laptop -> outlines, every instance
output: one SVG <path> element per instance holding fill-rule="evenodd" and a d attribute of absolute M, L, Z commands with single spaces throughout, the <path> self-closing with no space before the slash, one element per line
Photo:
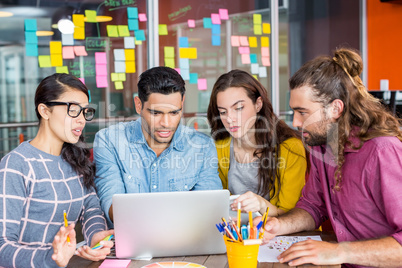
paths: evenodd
<path fill-rule="evenodd" d="M 225 253 L 226 249 L 222 236 L 214 224 L 220 223 L 223 216 L 228 220 L 229 190 L 209 190 L 207 191 L 171 192 L 153 193 L 119 194 L 113 195 L 113 211 L 115 235 L 116 258 L 141 258 L 220 254 Z"/>

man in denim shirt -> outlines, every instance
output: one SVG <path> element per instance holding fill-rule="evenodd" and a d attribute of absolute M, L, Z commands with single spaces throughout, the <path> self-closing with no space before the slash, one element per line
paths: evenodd
<path fill-rule="evenodd" d="M 201 133 L 180 124 L 185 91 L 185 83 L 179 74 L 173 69 L 166 67 L 156 67 L 143 72 L 138 83 L 138 97 L 135 97 L 135 108 L 142 118 L 135 121 L 117 124 L 99 131 L 96 135 L 94 143 L 94 160 L 96 164 L 96 177 L 95 182 L 102 208 L 108 220 L 108 224 L 112 226 L 113 217 L 112 202 L 112 195 L 120 193 L 134 193 L 203 190 L 222 189 L 221 181 L 218 175 L 217 156 L 216 150 L 212 139 Z"/>

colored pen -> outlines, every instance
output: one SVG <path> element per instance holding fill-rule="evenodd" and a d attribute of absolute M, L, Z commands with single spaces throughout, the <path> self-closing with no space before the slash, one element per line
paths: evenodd
<path fill-rule="evenodd" d="M 240 231 L 241 225 L 241 204 L 242 203 L 238 202 L 238 207 L 237 222 L 237 227 Z"/>
<path fill-rule="evenodd" d="M 233 222 L 232 223 L 232 227 L 235 231 L 238 237 L 238 239 L 241 243 L 243 239 L 242 240 L 242 236 L 240 232 L 240 229 L 239 229 L 235 226 Z"/>
<path fill-rule="evenodd" d="M 98 249 L 103 248 L 103 245 L 100 244 L 100 242 L 98 243 L 93 247 L 91 248 L 94 249 Z M 111 235 L 110 235 L 101 240 L 102 241 L 109 241 L 113 238 L 113 234 Z"/>
<path fill-rule="evenodd" d="M 67 211 L 63 210 L 64 220 L 64 224 L 66 228 L 68 227 L 68 223 L 67 219 L 66 212 Z M 68 235 L 67 238 L 67 242 L 70 243 L 70 239 Z"/>
<path fill-rule="evenodd" d="M 253 227 L 253 220 L 252 213 L 253 212 L 249 211 L 249 219 L 250 229 L 254 228 Z"/>
<path fill-rule="evenodd" d="M 264 212 L 265 217 L 264 220 L 263 227 L 262 227 L 264 231 L 264 227 L 265 227 L 268 216 L 269 211 L 269 207 L 267 207 L 267 209 L 265 213 Z M 262 239 L 264 235 L 265 232 L 263 231 L 260 238 Z"/>
<path fill-rule="evenodd" d="M 249 239 L 248 238 L 248 233 L 247 228 L 244 224 L 241 228 L 241 233 L 243 240 Z"/>

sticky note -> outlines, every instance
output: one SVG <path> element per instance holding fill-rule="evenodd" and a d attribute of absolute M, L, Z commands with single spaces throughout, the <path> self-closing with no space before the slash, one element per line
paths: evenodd
<path fill-rule="evenodd" d="M 189 47 L 188 37 L 179 37 L 179 47 L 185 47 L 185 48 Z"/>
<path fill-rule="evenodd" d="M 135 45 L 142 45 L 142 41 L 140 40 L 135 40 Z"/>
<path fill-rule="evenodd" d="M 116 61 L 114 62 L 115 72 L 118 73 L 122 73 L 126 72 L 126 68 L 125 63 L 124 61 Z"/>
<path fill-rule="evenodd" d="M 85 38 L 85 28 L 83 27 L 75 27 L 74 31 L 73 38 L 79 40 L 84 40 Z"/>
<path fill-rule="evenodd" d="M 118 73 L 111 73 L 111 80 L 112 82 L 119 81 L 119 77 Z"/>
<path fill-rule="evenodd" d="M 212 22 L 211 18 L 203 18 L 203 27 L 206 28 L 212 28 Z"/>
<path fill-rule="evenodd" d="M 240 41 L 240 46 L 249 46 L 248 40 L 247 36 L 241 36 L 239 37 Z"/>
<path fill-rule="evenodd" d="M 257 54 L 250 54 L 250 62 L 253 63 L 257 63 L 258 62 L 257 59 Z"/>
<path fill-rule="evenodd" d="M 62 54 L 62 43 L 59 41 L 51 41 L 49 42 L 50 54 Z"/>
<path fill-rule="evenodd" d="M 242 54 L 241 56 L 241 60 L 242 64 L 248 64 L 252 63 L 250 61 L 250 55 L 248 54 Z"/>
<path fill-rule="evenodd" d="M 181 58 L 179 60 L 179 65 L 181 69 L 189 69 L 189 59 Z"/>
<path fill-rule="evenodd" d="M 262 22 L 262 18 L 261 14 L 253 14 L 253 24 L 261 24 Z"/>
<path fill-rule="evenodd" d="M 262 47 L 261 50 L 261 55 L 264 57 L 269 57 L 269 47 Z"/>
<path fill-rule="evenodd" d="M 262 57 L 262 65 L 265 66 L 270 66 L 271 65 L 270 60 L 270 58 L 268 57 Z"/>
<path fill-rule="evenodd" d="M 52 54 L 50 55 L 51 61 L 51 63 L 52 67 L 63 66 L 63 61 L 62 54 Z"/>
<path fill-rule="evenodd" d="M 221 44 L 221 40 L 220 35 L 212 35 L 211 39 L 212 45 L 213 46 L 220 46 Z"/>
<path fill-rule="evenodd" d="M 51 67 L 52 67 L 51 62 L 51 60 L 50 55 L 40 55 L 39 57 L 38 55 L 39 66 L 40 68 Z"/>
<path fill-rule="evenodd" d="M 220 15 L 215 13 L 213 13 L 212 12 L 211 17 L 212 24 L 219 24 L 220 26 L 221 22 Z"/>
<path fill-rule="evenodd" d="M 123 83 L 124 82 L 118 81 L 117 81 L 114 83 L 115 85 L 116 90 L 122 90 L 124 88 Z M 117 266 L 112 266 L 115 267 Z"/>
<path fill-rule="evenodd" d="M 253 75 L 255 74 L 252 75 L 254 79 L 258 80 L 258 79 L 257 75 Z"/>
<path fill-rule="evenodd" d="M 191 19 L 189 19 L 188 22 L 188 27 L 191 28 L 195 28 L 195 20 Z"/>
<path fill-rule="evenodd" d="M 198 79 L 198 89 L 201 90 L 206 90 L 207 88 L 207 80 L 203 78 L 204 79 Z"/>
<path fill-rule="evenodd" d="M 26 44 L 25 50 L 26 52 L 26 56 L 37 56 L 39 55 L 38 50 L 38 45 L 36 44 Z"/>
<path fill-rule="evenodd" d="M 124 50 L 125 56 L 125 61 L 135 61 L 135 53 L 134 49 L 126 49 Z"/>
<path fill-rule="evenodd" d="M 260 67 L 259 70 L 259 77 L 262 78 L 267 77 L 267 68 L 265 67 Z"/>
<path fill-rule="evenodd" d="M 258 46 L 257 37 L 249 37 L 249 46 L 252 47 L 256 47 Z"/>
<path fill-rule="evenodd" d="M 85 84 L 85 78 L 77 78 L 84 84 Z M 89 102 L 91 102 L 91 97 L 90 90 L 88 90 L 89 96 Z"/>
<path fill-rule="evenodd" d="M 219 9 L 219 15 L 221 20 L 228 20 L 229 18 L 228 13 L 228 9 Z"/>
<path fill-rule="evenodd" d="M 190 73 L 190 77 L 189 81 L 190 79 L 189 83 L 192 84 L 197 84 L 198 82 L 198 74 L 196 73 Z"/>
<path fill-rule="evenodd" d="M 147 19 L 147 18 L 145 13 L 139 13 L 138 16 L 139 21 L 143 22 L 148 20 Z"/>
<path fill-rule="evenodd" d="M 231 45 L 235 47 L 241 46 L 240 45 L 239 36 L 231 36 Z"/>
<path fill-rule="evenodd" d="M 197 57 L 197 48 L 179 48 L 179 52 L 180 58 L 196 59 Z"/>
<path fill-rule="evenodd" d="M 139 26 L 138 19 L 128 19 L 128 26 L 129 30 L 134 31 L 139 29 Z"/>
<path fill-rule="evenodd" d="M 180 75 L 181 73 L 181 72 L 180 68 L 174 68 L 174 70 L 178 72 Z"/>
<path fill-rule="evenodd" d="M 166 46 L 164 48 L 164 54 L 165 58 L 174 58 L 175 56 L 175 52 L 174 47 Z"/>
<path fill-rule="evenodd" d="M 113 259 L 105 259 L 99 267 L 100 268 L 125 268 L 130 264 L 131 260 L 127 260 Z"/>
<path fill-rule="evenodd" d="M 95 60 L 96 64 L 107 64 L 107 60 L 106 53 L 104 52 L 95 52 Z"/>
<path fill-rule="evenodd" d="M 119 61 L 125 61 L 125 50 L 123 49 L 114 49 L 114 60 Z"/>
<path fill-rule="evenodd" d="M 189 69 L 181 69 L 181 75 L 184 81 L 185 80 L 189 80 L 190 78 L 190 74 Z"/>
<path fill-rule="evenodd" d="M 130 36 L 129 29 L 127 25 L 118 25 L 118 32 L 120 37 L 125 37 Z"/>
<path fill-rule="evenodd" d="M 136 7 L 127 7 L 127 17 L 130 19 L 138 19 L 138 8 Z"/>
<path fill-rule="evenodd" d="M 262 29 L 261 25 L 254 24 L 254 34 L 257 35 L 262 35 Z"/>
<path fill-rule="evenodd" d="M 213 24 L 212 27 L 212 34 L 221 34 L 221 25 L 215 24 Z"/>
<path fill-rule="evenodd" d="M 108 87 L 108 83 L 107 76 L 96 76 L 96 84 L 98 88 L 104 88 Z"/>
<path fill-rule="evenodd" d="M 263 23 L 262 26 L 262 32 L 265 34 L 271 34 L 271 28 L 270 23 Z"/>
<path fill-rule="evenodd" d="M 124 48 L 129 49 L 134 49 L 135 47 L 135 38 L 133 37 L 124 37 Z"/>
<path fill-rule="evenodd" d="M 67 66 L 59 66 L 61 67 L 56 67 L 56 73 L 64 73 L 69 74 L 69 71 Z"/>
<path fill-rule="evenodd" d="M 73 34 L 62 34 L 62 44 L 65 45 L 74 45 L 74 41 Z"/>
<path fill-rule="evenodd" d="M 240 54 L 250 54 L 250 48 L 248 47 L 239 47 L 238 49 Z"/>
<path fill-rule="evenodd" d="M 173 58 L 166 58 L 164 59 L 165 65 L 166 67 L 175 68 L 175 59 Z"/>
<path fill-rule="evenodd" d="M 74 46 L 74 51 L 76 56 L 86 56 L 88 55 L 85 49 L 85 46 Z"/>
<path fill-rule="evenodd" d="M 106 76 L 107 74 L 107 65 L 103 64 L 97 64 L 95 65 L 96 75 L 99 76 Z"/>
<path fill-rule="evenodd" d="M 145 39 L 145 35 L 144 30 L 135 30 L 134 32 L 136 40 L 143 41 L 147 40 Z"/>
<path fill-rule="evenodd" d="M 135 61 L 126 61 L 126 73 L 135 73 L 136 71 Z"/>
<path fill-rule="evenodd" d="M 38 38 L 36 34 L 36 32 L 25 32 L 25 40 L 27 44 L 38 44 Z"/>
<path fill-rule="evenodd" d="M 269 37 L 261 37 L 261 47 L 269 47 Z"/>
<path fill-rule="evenodd" d="M 63 46 L 62 51 L 62 55 L 64 59 L 73 59 L 75 58 L 74 49 L 72 46 Z"/>
<path fill-rule="evenodd" d="M 117 25 L 107 25 L 107 33 L 108 37 L 119 37 L 118 29 Z"/>
<path fill-rule="evenodd" d="M 251 73 L 254 74 L 258 74 L 259 72 L 259 65 L 255 63 L 251 64 Z"/>
<path fill-rule="evenodd" d="M 124 73 L 118 73 L 118 80 L 121 81 L 126 81 L 126 74 Z"/>
<path fill-rule="evenodd" d="M 95 23 L 97 22 L 96 15 L 97 17 L 97 12 L 94 10 L 85 10 L 86 23 L 87 22 Z"/>
<path fill-rule="evenodd" d="M 73 24 L 77 27 L 85 27 L 84 15 L 82 14 L 73 14 L 72 16 L 72 20 Z"/>
<path fill-rule="evenodd" d="M 25 19 L 24 22 L 24 27 L 25 31 L 29 31 L 33 32 L 32 31 L 36 32 L 37 30 L 37 20 L 35 19 Z"/>
<path fill-rule="evenodd" d="M 168 35 L 168 31 L 167 26 L 166 24 L 159 24 L 158 28 L 159 30 L 159 35 Z"/>

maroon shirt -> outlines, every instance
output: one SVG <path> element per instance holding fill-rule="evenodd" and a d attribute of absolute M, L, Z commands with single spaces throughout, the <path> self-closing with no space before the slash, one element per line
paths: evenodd
<path fill-rule="evenodd" d="M 361 149 L 355 150 L 345 147 L 345 160 L 342 170 L 343 177 L 340 191 L 331 190 L 335 184 L 334 175 L 337 165 L 330 149 L 320 146 L 313 147 L 310 155 L 311 167 L 309 178 L 302 192 L 302 196 L 296 206 L 307 211 L 314 218 L 317 228 L 329 217 L 339 242 L 348 241 L 362 240 L 387 236 L 392 236 L 402 245 L 402 143 L 397 137 L 378 137 L 365 142 Z M 359 140 L 351 138 L 352 143 L 357 145 Z"/>

